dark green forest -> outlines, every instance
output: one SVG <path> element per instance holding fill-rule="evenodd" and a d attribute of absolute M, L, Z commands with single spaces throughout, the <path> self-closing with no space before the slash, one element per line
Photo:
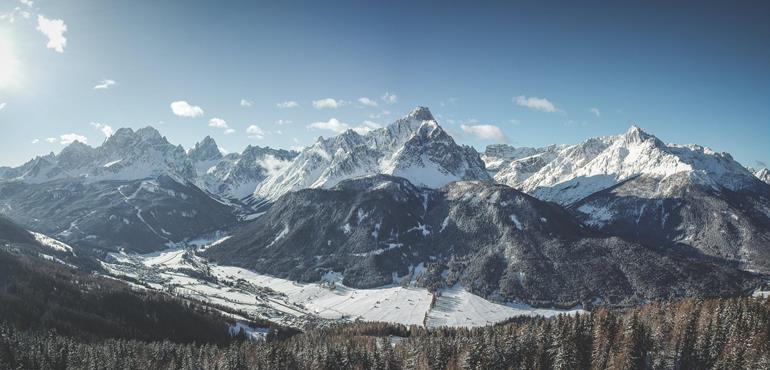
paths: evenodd
<path fill-rule="evenodd" d="M 770 368 L 770 300 L 754 298 L 738 298 L 655 303 L 621 313 L 598 309 L 589 314 L 574 316 L 560 316 L 552 319 L 521 318 L 496 326 L 472 329 L 429 329 L 379 323 L 354 323 L 313 330 L 286 338 L 257 343 L 234 339 L 228 344 L 175 343 L 167 340 L 150 342 L 130 339 L 110 339 L 86 342 L 45 330 L 19 330 L 7 324 L 0 326 L 0 368 L 7 369 L 368 369 L 764 369 Z"/>

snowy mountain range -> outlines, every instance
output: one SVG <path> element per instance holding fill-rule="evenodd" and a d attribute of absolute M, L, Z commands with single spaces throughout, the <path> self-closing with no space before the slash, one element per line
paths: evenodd
<path fill-rule="evenodd" d="M 321 137 L 313 144 L 303 149 L 296 159 L 278 173 L 265 181 L 256 189 L 255 196 L 273 200 L 288 192 L 306 188 L 329 188 L 346 179 L 379 174 L 386 174 L 405 178 L 416 185 L 435 188 L 458 180 L 491 180 L 477 152 L 471 147 L 458 145 L 438 124 L 428 109 L 424 107 L 418 107 L 406 116 L 385 127 L 362 134 L 349 130 L 335 137 L 325 139 Z"/>
<path fill-rule="evenodd" d="M 755 176 L 726 153 L 719 153 L 698 145 L 668 145 L 636 126 L 631 126 L 624 135 L 592 138 L 576 145 L 562 146 L 550 146 L 543 148 L 513 148 L 499 145 L 488 148 L 484 158 L 488 166 L 494 169 L 496 181 L 522 190 L 544 200 L 552 201 L 564 205 L 570 205 L 594 193 L 611 187 L 638 176 L 662 179 L 676 175 L 684 175 L 696 183 L 717 188 L 722 187 L 737 191 L 756 182 Z M 658 196 L 666 196 L 666 189 L 659 189 Z"/>
<path fill-rule="evenodd" d="M 56 154 L 43 155 L 15 168 L 0 168 L 0 213 L 29 230 L 66 242 L 77 254 L 102 260 L 109 253 L 144 253 L 193 245 L 203 235 L 218 235 L 220 242 L 200 254 L 212 260 L 294 280 L 313 282 L 330 273 L 340 274 L 346 286 L 364 288 L 395 284 L 418 270 L 423 278 L 409 280 L 427 287 L 459 285 L 486 298 L 564 305 L 595 300 L 617 304 L 670 296 L 703 296 L 742 291 L 770 272 L 770 190 L 767 170 L 751 172 L 729 156 L 697 145 L 667 144 L 634 125 L 625 134 L 590 139 L 575 145 L 553 145 L 541 148 L 517 148 L 501 144 L 488 146 L 482 155 L 470 147 L 457 144 L 425 107 L 418 107 L 390 125 L 364 133 L 351 131 L 317 141 L 299 152 L 251 146 L 239 153 L 225 154 L 210 136 L 188 149 L 170 143 L 155 128 L 119 129 L 98 148 L 75 142 Z M 746 276 L 745 269 L 761 275 Z"/>

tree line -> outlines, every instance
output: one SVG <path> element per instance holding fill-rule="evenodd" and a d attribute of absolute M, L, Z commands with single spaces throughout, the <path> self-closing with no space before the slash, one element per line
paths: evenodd
<path fill-rule="evenodd" d="M 112 339 L 85 341 L 51 331 L 18 328 L 7 324 L 0 325 L 0 369 L 358 369 L 770 369 L 770 299 L 749 298 L 687 300 L 654 303 L 622 312 L 599 309 L 580 315 L 562 315 L 551 319 L 537 318 L 517 318 L 503 324 L 480 328 L 445 328 L 427 329 L 423 327 L 361 322 L 337 325 L 258 343 L 235 338 L 228 343 L 177 343 L 169 341 L 145 341 L 133 339 Z"/>

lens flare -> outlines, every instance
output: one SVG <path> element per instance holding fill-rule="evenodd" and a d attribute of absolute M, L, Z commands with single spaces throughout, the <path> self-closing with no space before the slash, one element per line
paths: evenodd
<path fill-rule="evenodd" d="M 17 58 L 10 35 L 6 32 L 0 31 L 0 91 L 5 91 L 19 86 L 22 78 L 21 71 L 21 61 Z"/>

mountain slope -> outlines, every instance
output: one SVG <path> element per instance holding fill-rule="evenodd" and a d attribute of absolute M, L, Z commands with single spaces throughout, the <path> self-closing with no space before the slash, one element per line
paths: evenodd
<path fill-rule="evenodd" d="M 578 145 L 534 150 L 534 154 L 509 160 L 495 175 L 496 180 L 521 189 L 543 200 L 554 201 L 567 206 L 586 225 L 612 235 L 616 235 L 654 245 L 666 245 L 692 253 L 715 257 L 751 270 L 770 273 L 770 187 L 725 153 L 719 153 L 697 145 L 668 145 L 634 125 L 623 135 L 590 139 Z M 488 163 L 500 157 L 489 156 Z"/>
<path fill-rule="evenodd" d="M 461 284 L 476 294 L 508 301 L 518 299 L 533 303 L 568 305 L 598 299 L 606 303 L 628 303 L 640 300 L 687 295 L 702 296 L 738 293 L 752 282 L 752 277 L 733 268 L 664 248 L 652 248 L 599 234 L 583 228 L 570 214 L 554 204 L 543 202 L 508 187 L 481 182 L 456 182 L 436 190 L 415 187 L 405 179 L 381 175 L 344 181 L 330 189 L 307 189 L 287 194 L 279 198 L 265 214 L 234 233 L 232 237 L 204 253 L 218 262 L 238 265 L 261 272 L 306 281 L 315 281 L 329 271 L 343 272 L 345 285 L 364 288 L 398 282 L 408 273 L 426 286 Z"/>
<path fill-rule="evenodd" d="M 458 145 L 437 123 L 428 109 L 424 107 L 418 107 L 407 115 L 386 127 L 374 130 L 363 135 L 351 130 L 329 139 L 320 138 L 312 145 L 304 149 L 291 164 L 262 183 L 254 193 L 258 197 L 272 200 L 288 192 L 306 188 L 329 188 L 346 179 L 377 174 L 387 174 L 404 177 L 419 186 L 439 187 L 456 180 L 490 180 L 477 153 L 470 147 Z"/>
<path fill-rule="evenodd" d="M 766 183 L 770 184 L 770 171 L 766 168 L 762 168 L 762 169 L 755 172 L 755 176 L 762 181 Z"/>
<path fill-rule="evenodd" d="M 0 203 L 6 216 L 33 230 L 54 236 L 74 246 L 85 250 L 95 248 L 113 251 L 122 248 L 132 251 L 145 252 L 161 249 L 168 243 L 178 242 L 201 233 L 218 229 L 235 222 L 236 218 L 234 211 L 229 205 L 218 202 L 192 184 L 179 182 L 170 176 L 159 176 L 158 178 L 128 181 L 112 181 L 84 182 L 78 179 L 66 179 L 38 184 L 28 184 L 17 181 L 0 183 Z"/>
<path fill-rule="evenodd" d="M 248 146 L 242 153 L 223 156 L 214 139 L 207 137 L 188 151 L 171 144 L 153 128 L 147 127 L 136 131 L 129 128 L 120 128 L 101 145 L 95 148 L 76 142 L 66 147 L 57 155 L 52 154 L 34 159 L 17 168 L 4 168 L 0 182 L 0 212 L 32 230 L 55 236 L 77 247 L 87 249 L 94 248 L 112 251 L 123 248 L 130 251 L 145 252 L 161 249 L 169 243 L 176 243 L 203 233 L 223 228 L 234 223 L 242 207 L 239 203 L 224 198 L 241 198 L 252 193 L 259 182 L 295 156 L 295 152 Z"/>
<path fill-rule="evenodd" d="M 636 177 L 609 189 L 598 192 L 572 205 L 571 210 L 588 225 L 605 232 L 630 238 L 646 243 L 671 245 L 696 253 L 700 253 L 736 263 L 746 269 L 770 274 L 770 186 L 757 180 L 755 184 L 738 190 L 712 187 L 696 183 L 686 174 L 682 173 L 661 180 L 643 176 Z"/>

